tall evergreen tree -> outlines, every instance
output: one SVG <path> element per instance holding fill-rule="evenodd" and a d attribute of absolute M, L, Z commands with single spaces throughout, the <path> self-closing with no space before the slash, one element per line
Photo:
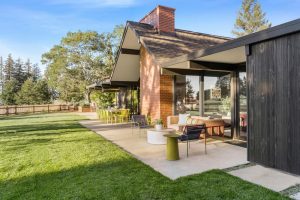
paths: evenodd
<path fill-rule="evenodd" d="M 0 96 L 1 100 L 1 102 L 5 105 L 15 105 L 16 103 L 16 94 L 18 91 L 16 85 L 17 85 L 17 81 L 14 78 L 10 78 L 12 79 L 6 81 L 4 84 L 3 90 Z"/>
<path fill-rule="evenodd" d="M 35 87 L 34 80 L 33 82 L 32 78 L 30 78 L 26 80 L 22 86 L 20 91 L 18 93 L 16 99 L 16 103 L 20 105 L 25 105 L 36 104 L 35 99 L 36 99 L 36 95 L 34 85 Z"/>
<path fill-rule="evenodd" d="M 4 80 L 3 67 L 3 59 L 1 55 L 0 57 L 0 95 L 2 93 L 3 89 Z"/>
<path fill-rule="evenodd" d="M 262 11 L 261 6 L 257 1 L 258 0 L 243 0 L 242 5 L 237 17 L 232 33 L 238 37 L 239 37 L 252 33 L 271 27 L 271 23 L 265 18 L 266 14 Z"/>
<path fill-rule="evenodd" d="M 35 64 L 32 66 L 31 77 L 33 80 L 33 81 L 37 82 L 36 81 L 41 78 L 41 74 L 40 69 L 37 64 Z"/>
<path fill-rule="evenodd" d="M 35 98 L 35 102 L 38 104 L 43 104 L 50 103 L 51 101 L 51 93 L 46 79 L 39 79 L 35 84 L 34 88 Z"/>
<path fill-rule="evenodd" d="M 27 78 L 26 79 L 30 78 L 31 76 L 32 78 L 32 64 L 30 60 L 31 59 L 27 59 L 27 61 L 25 63 L 25 68 L 26 76 Z"/>
<path fill-rule="evenodd" d="M 14 61 L 11 54 L 9 54 L 7 60 L 5 62 L 4 69 L 3 67 L 4 77 L 4 82 L 11 80 L 12 77 L 14 72 Z"/>
<path fill-rule="evenodd" d="M 24 70 L 24 66 L 22 61 L 20 58 L 16 60 L 14 64 L 14 71 L 12 75 L 13 78 L 17 80 L 18 83 L 17 86 L 18 91 L 27 78 L 26 74 Z"/>

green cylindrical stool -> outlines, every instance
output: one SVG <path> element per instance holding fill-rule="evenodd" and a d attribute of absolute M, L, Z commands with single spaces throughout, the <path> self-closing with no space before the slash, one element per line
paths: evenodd
<path fill-rule="evenodd" d="M 179 156 L 178 143 L 178 137 L 180 136 L 174 133 L 168 133 L 170 134 L 166 134 L 163 136 L 167 137 L 167 145 L 166 154 L 167 160 L 173 161 L 175 160 L 179 160 Z"/>

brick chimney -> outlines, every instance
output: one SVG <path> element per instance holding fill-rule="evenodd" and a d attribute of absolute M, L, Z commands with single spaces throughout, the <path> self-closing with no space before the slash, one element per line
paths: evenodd
<path fill-rule="evenodd" d="M 175 9 L 173 8 L 163 6 L 159 5 L 142 19 L 139 21 L 142 23 L 150 24 L 152 25 L 160 31 L 165 32 L 174 32 L 175 28 Z"/>

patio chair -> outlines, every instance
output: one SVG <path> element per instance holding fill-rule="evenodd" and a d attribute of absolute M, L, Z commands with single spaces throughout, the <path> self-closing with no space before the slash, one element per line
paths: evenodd
<path fill-rule="evenodd" d="M 132 115 L 132 135 L 133 133 L 133 128 L 139 128 L 139 133 L 141 133 L 141 129 L 145 129 L 153 127 L 149 124 L 148 123 L 145 115 Z"/>
<path fill-rule="evenodd" d="M 119 122 L 123 123 L 124 122 L 128 122 L 130 111 L 129 109 L 120 109 L 120 113 L 118 115 L 117 113 L 117 118 L 119 121 Z"/>
<path fill-rule="evenodd" d="M 183 132 L 178 139 L 182 142 L 186 142 L 187 144 L 187 158 L 188 156 L 190 146 L 190 142 L 193 141 L 197 141 L 201 139 L 201 134 L 204 134 L 205 152 L 206 155 L 206 139 L 207 133 L 206 129 L 205 124 L 197 124 L 199 125 L 193 124 L 195 125 L 188 125 L 184 127 Z"/>

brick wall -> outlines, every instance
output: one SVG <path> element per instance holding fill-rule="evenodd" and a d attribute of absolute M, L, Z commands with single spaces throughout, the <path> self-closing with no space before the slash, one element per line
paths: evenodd
<path fill-rule="evenodd" d="M 175 9 L 159 5 L 141 20 L 140 21 L 140 22 L 150 24 L 152 25 L 160 31 L 167 32 L 174 32 L 175 28 Z"/>
<path fill-rule="evenodd" d="M 150 115 L 150 116 L 152 120 L 160 118 L 160 73 L 159 66 L 156 64 L 152 55 L 148 53 L 144 47 L 141 47 L 140 54 L 140 96 L 141 110 L 141 114 L 146 115 Z"/>
<path fill-rule="evenodd" d="M 161 112 L 160 118 L 163 119 L 164 125 L 168 124 L 167 123 L 167 116 L 173 115 L 173 76 L 167 75 L 160 75 L 160 114 Z"/>
<path fill-rule="evenodd" d="M 141 114 L 146 115 L 150 115 L 151 119 L 154 120 L 160 118 L 162 119 L 165 126 L 167 122 L 167 116 L 172 115 L 173 113 L 173 77 L 166 75 L 160 75 L 160 69 L 159 65 L 155 62 L 155 58 L 150 54 L 147 51 L 143 46 L 140 52 L 140 94 L 141 110 Z"/>

